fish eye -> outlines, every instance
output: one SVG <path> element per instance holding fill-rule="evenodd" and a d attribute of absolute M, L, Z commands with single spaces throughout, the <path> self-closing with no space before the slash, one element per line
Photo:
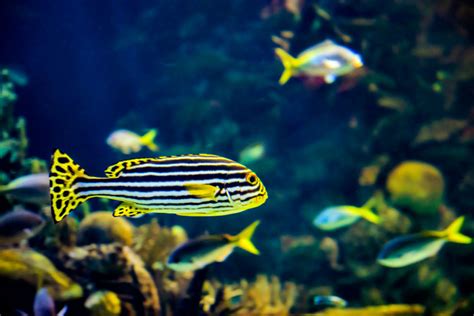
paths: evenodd
<path fill-rule="evenodd" d="M 253 173 L 248 173 L 246 176 L 246 180 L 249 184 L 253 185 L 257 184 L 257 176 Z"/>

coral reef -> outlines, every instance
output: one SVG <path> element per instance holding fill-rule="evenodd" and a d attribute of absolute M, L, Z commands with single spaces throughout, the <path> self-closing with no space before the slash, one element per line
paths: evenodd
<path fill-rule="evenodd" d="M 444 178 L 439 169 L 429 164 L 416 161 L 407 161 L 400 164 L 393 169 L 388 176 L 386 186 L 393 204 L 400 207 L 406 207 L 419 214 L 436 214 L 440 205 L 443 201 L 445 188 L 445 183 Z"/>
<path fill-rule="evenodd" d="M 128 246 L 132 245 L 134 226 L 125 218 L 114 218 L 110 212 L 111 211 L 97 211 L 87 216 L 80 222 L 77 235 L 77 245 L 80 246 L 91 244 L 104 244 L 118 242 Z"/>
<path fill-rule="evenodd" d="M 83 291 L 81 287 L 62 272 L 57 270 L 55 266 L 44 256 L 40 253 L 30 249 L 15 249 L 0 249 L 0 276 L 2 279 L 19 280 L 25 281 L 33 287 L 39 284 L 47 288 L 52 297 L 57 300 L 68 300 L 82 297 Z"/>
<path fill-rule="evenodd" d="M 58 303 L 70 306 L 71 314 L 84 315 L 288 315 L 296 313 L 317 313 L 321 315 L 468 315 L 474 310 L 474 254 L 451 244 L 436 257 L 402 269 L 386 269 L 376 264 L 378 250 L 391 238 L 425 229 L 437 229 L 461 215 L 466 216 L 465 234 L 474 237 L 474 146 L 474 111 L 472 107 L 472 87 L 474 82 L 473 13 L 471 1 L 370 1 L 273 0 L 263 4 L 252 0 L 183 2 L 142 3 L 122 7 L 97 4 L 97 10 L 71 10 L 87 14 L 88 23 L 70 23 L 63 29 L 68 38 L 55 38 L 56 32 L 48 32 L 45 43 L 57 45 L 50 49 L 24 49 L 30 43 L 43 42 L 38 21 L 54 20 L 54 9 L 10 2 L 2 7 L 0 22 L 11 33 L 2 57 L 16 44 L 18 51 L 10 59 L 23 58 L 34 79 L 42 77 L 47 69 L 48 80 L 27 87 L 11 67 L 0 68 L 0 186 L 26 175 L 47 173 L 47 161 L 28 156 L 30 151 L 47 159 L 51 148 L 71 146 L 83 161 L 97 171 L 113 159 L 120 160 L 126 158 L 104 146 L 105 134 L 118 127 L 140 130 L 147 126 L 159 128 L 160 149 L 167 154 L 214 153 L 248 162 L 268 186 L 270 200 L 258 210 L 229 217 L 195 219 L 157 215 L 159 219 L 146 217 L 132 221 L 112 217 L 113 203 L 86 204 L 57 226 L 50 219 L 47 186 L 40 204 L 0 194 L 0 213 L 9 213 L 20 203 L 47 223 L 37 235 L 20 236 L 0 250 L 0 314 L 10 315 L 18 308 L 30 314 L 33 298 L 38 289 L 45 286 Z M 257 216 L 265 227 L 256 238 L 262 256 L 250 258 L 243 254 L 194 273 L 176 273 L 165 266 L 170 252 L 190 236 L 229 231 L 247 216 Z M 361 54 L 366 66 L 329 85 L 316 78 L 291 79 L 283 88 L 277 85 L 282 66 L 273 55 L 274 43 L 294 56 L 328 38 Z M 371 206 L 382 220 L 377 226 L 363 220 L 339 231 L 323 233 L 310 225 L 315 211 L 329 205 L 361 205 L 373 195 L 375 202 Z M 314 295 L 337 295 L 348 301 L 350 308 L 322 310 L 314 304 Z M 66 71 L 58 59 L 52 65 L 36 55 L 45 56 L 59 51 L 68 63 L 79 61 Z M 70 33 L 87 39 L 70 45 Z M 83 83 L 96 78 L 94 89 L 84 89 Z M 77 100 L 71 90 L 85 92 Z M 386 189 L 386 202 L 377 192 Z M 31 58 L 24 58 L 23 51 L 32 52 Z M 21 37 L 31 33 L 34 39 Z M 393 303 L 417 305 L 386 305 Z"/>
<path fill-rule="evenodd" d="M 82 247 L 76 247 L 61 253 L 59 258 L 65 270 L 83 282 L 93 281 L 96 287 L 102 289 L 108 289 L 115 292 L 123 301 L 132 305 L 136 310 L 142 310 L 150 315 L 158 315 L 160 311 L 160 303 L 157 290 L 153 279 L 138 256 L 129 247 L 116 243 L 114 244 L 99 245 L 95 244 Z"/>
<path fill-rule="evenodd" d="M 289 281 L 282 286 L 278 277 L 274 276 L 270 277 L 263 275 L 257 275 L 255 282 L 250 283 L 246 280 L 241 280 L 240 284 L 224 285 L 216 281 L 205 283 L 203 296 L 201 299 L 201 307 L 205 315 L 290 315 L 290 311 L 296 302 L 298 291 L 297 285 Z"/>

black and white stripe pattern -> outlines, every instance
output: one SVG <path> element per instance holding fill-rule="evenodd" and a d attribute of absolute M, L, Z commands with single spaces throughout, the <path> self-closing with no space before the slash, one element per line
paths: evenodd
<path fill-rule="evenodd" d="M 260 205 L 266 200 L 267 194 L 263 185 L 255 174 L 246 167 L 231 160 L 217 156 L 207 155 L 188 155 L 184 156 L 168 157 L 142 160 L 126 160 L 108 168 L 108 170 L 120 170 L 116 177 L 104 178 L 82 177 L 77 179 L 72 187 L 78 197 L 102 197 L 122 201 L 152 212 L 173 213 L 207 213 L 233 213 Z M 204 199 L 190 194 L 186 188 L 186 184 L 196 184 L 211 185 L 216 187 L 215 199 Z"/>

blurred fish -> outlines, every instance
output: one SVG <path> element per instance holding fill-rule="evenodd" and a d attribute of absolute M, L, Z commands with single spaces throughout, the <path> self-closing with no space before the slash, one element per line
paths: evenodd
<path fill-rule="evenodd" d="M 255 221 L 241 232 L 237 235 L 233 236 L 227 234 L 217 235 L 211 235 L 203 236 L 185 243 L 176 248 L 170 255 L 168 259 L 167 266 L 176 271 L 183 272 L 201 269 L 210 264 L 216 262 L 223 262 L 233 251 L 235 247 L 239 247 L 253 254 L 258 255 L 259 251 L 250 240 L 254 232 L 260 221 Z"/>
<path fill-rule="evenodd" d="M 144 146 L 148 147 L 148 149 L 154 152 L 158 151 L 159 149 L 158 145 L 154 141 L 157 134 L 156 129 L 152 129 L 148 131 L 145 135 L 141 136 L 131 131 L 123 129 L 119 129 L 110 134 L 106 141 L 108 145 L 113 148 L 118 150 L 124 154 L 129 154 L 139 152 L 142 148 Z"/>
<path fill-rule="evenodd" d="M 17 85 L 21 86 L 25 86 L 29 83 L 29 79 L 25 72 L 15 67 L 2 67 L 1 72 L 2 76 L 7 77 L 12 82 Z"/>
<path fill-rule="evenodd" d="M 11 244 L 17 243 L 25 239 L 31 238 L 37 234 L 45 225 L 45 221 L 41 217 L 34 213 L 28 211 L 22 210 L 15 210 L 0 216 L 0 245 Z"/>
<path fill-rule="evenodd" d="M 341 206 L 333 206 L 325 209 L 317 215 L 313 222 L 316 227 L 322 230 L 329 231 L 338 229 L 353 224 L 361 218 L 363 218 L 371 223 L 378 224 L 380 220 L 379 216 L 366 207 L 358 207 L 347 205 L 343 205 Z"/>
<path fill-rule="evenodd" d="M 328 307 L 338 307 L 342 308 L 347 306 L 347 301 L 337 296 L 315 296 L 313 301 L 315 305 L 319 306 Z"/>
<path fill-rule="evenodd" d="M 38 174 L 33 174 L 24 176 L 17 178 L 6 185 L 0 186 L 0 194 L 6 194 L 21 202 L 33 203 L 35 204 L 42 205 L 49 204 L 50 199 L 49 196 L 49 179 L 47 173 L 40 173 Z"/>
<path fill-rule="evenodd" d="M 64 316 L 67 310 L 67 305 L 56 315 L 56 309 L 53 298 L 49 294 L 47 288 L 41 288 L 37 293 L 35 297 L 34 302 L 33 308 L 34 316 Z"/>
<path fill-rule="evenodd" d="M 252 163 L 259 160 L 264 156 L 265 152 L 265 148 L 264 144 L 260 143 L 250 145 L 246 147 L 240 152 L 239 157 L 239 163 L 246 164 Z"/>
<path fill-rule="evenodd" d="M 326 83 L 331 83 L 335 81 L 336 77 L 345 75 L 350 73 L 355 69 L 362 67 L 363 63 L 360 56 L 346 47 L 338 45 L 330 40 L 326 40 L 318 44 L 311 47 L 301 53 L 295 58 L 290 55 L 281 48 L 276 48 L 275 53 L 281 60 L 285 69 L 279 80 L 280 85 L 284 84 L 292 77 L 299 76 L 322 77 Z"/>
<path fill-rule="evenodd" d="M 127 216 L 131 217 L 148 213 L 171 213 L 184 216 L 218 216 L 236 213 L 259 206 L 267 200 L 267 192 L 257 175 L 244 166 L 229 159 L 214 155 L 202 154 L 152 158 L 145 158 L 125 160 L 108 167 L 105 171 L 107 177 L 103 178 L 87 176 L 84 170 L 67 155 L 57 150 L 53 154 L 50 174 L 51 186 L 50 191 L 51 195 L 53 220 L 57 223 L 64 218 L 81 203 L 91 198 L 100 197 L 124 202 L 114 210 L 113 216 Z"/>
<path fill-rule="evenodd" d="M 470 244 L 473 239 L 460 233 L 460 230 L 464 221 L 464 217 L 460 216 L 443 231 L 427 231 L 416 234 L 405 235 L 394 239 L 385 244 L 378 256 L 377 262 L 384 266 L 393 268 L 404 267 L 436 255 L 446 242 L 451 242 L 465 244 Z"/>

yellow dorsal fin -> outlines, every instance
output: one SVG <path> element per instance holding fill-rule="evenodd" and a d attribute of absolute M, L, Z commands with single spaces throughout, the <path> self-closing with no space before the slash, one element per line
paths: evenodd
<path fill-rule="evenodd" d="M 133 205 L 126 203 L 122 203 L 114 210 L 113 215 L 115 217 L 139 217 L 145 214 L 150 212 L 150 210 L 137 208 Z"/>
<path fill-rule="evenodd" d="M 108 167 L 105 171 L 106 176 L 109 178 L 117 178 L 125 171 L 142 164 L 156 162 L 174 162 L 187 157 L 193 158 L 194 157 L 202 157 L 217 158 L 223 161 L 233 162 L 232 160 L 215 155 L 211 154 L 188 154 L 184 155 L 168 156 L 164 156 L 149 158 L 140 158 L 130 159 L 118 162 Z"/>
<path fill-rule="evenodd" d="M 260 223 L 259 219 L 248 226 L 237 235 L 235 236 L 228 236 L 229 240 L 237 246 L 253 254 L 257 255 L 260 253 L 259 251 L 252 242 L 251 239 L 255 231 L 255 230 Z"/>
<path fill-rule="evenodd" d="M 279 57 L 284 67 L 284 70 L 279 80 L 279 85 L 284 85 L 295 73 L 295 72 L 297 65 L 297 60 L 284 50 L 280 48 L 276 48 L 275 50 L 275 54 Z"/>
<path fill-rule="evenodd" d="M 219 187 L 207 184 L 193 183 L 185 183 L 184 186 L 190 195 L 203 199 L 211 200 L 216 201 L 217 199 L 217 194 L 220 190 L 220 188 Z"/>
<path fill-rule="evenodd" d="M 464 222 L 464 216 L 462 216 L 458 218 L 446 228 L 443 232 L 443 234 L 447 240 L 451 242 L 464 244 L 468 244 L 472 242 L 472 238 L 467 236 L 460 233 L 460 230 Z"/>
<path fill-rule="evenodd" d="M 106 176 L 109 178 L 116 178 L 120 176 L 124 170 L 129 170 L 131 167 L 139 165 L 145 163 L 150 162 L 157 161 L 160 159 L 158 158 L 135 158 L 137 159 L 132 159 L 121 161 L 108 167 L 105 171 Z"/>
<path fill-rule="evenodd" d="M 155 152 L 159 150 L 159 149 L 158 145 L 154 142 L 154 140 L 157 134 L 157 130 L 155 129 L 151 129 L 144 135 L 140 138 L 141 143 L 146 146 L 152 151 Z"/>

